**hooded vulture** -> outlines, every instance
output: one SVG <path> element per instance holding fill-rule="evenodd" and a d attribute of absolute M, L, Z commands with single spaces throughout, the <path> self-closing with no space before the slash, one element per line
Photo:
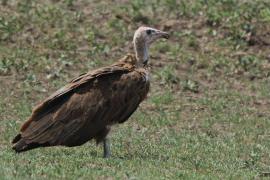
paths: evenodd
<path fill-rule="evenodd" d="M 158 39 L 163 38 L 168 38 L 168 33 L 149 27 L 141 27 L 136 30 L 133 40 L 135 55 L 129 54 L 124 57 L 114 64 L 94 70 L 79 76 L 57 91 L 35 107 L 30 118 L 23 124 L 18 135 L 13 139 L 12 143 L 14 143 L 13 149 L 17 152 L 22 152 L 38 147 L 55 146 L 59 145 L 71 147 L 81 145 L 94 138 L 98 144 L 103 141 L 104 157 L 110 157 L 110 147 L 109 139 L 106 137 L 110 130 L 110 128 L 113 124 L 125 122 L 133 113 L 144 99 L 149 91 L 148 52 L 149 46 Z"/>

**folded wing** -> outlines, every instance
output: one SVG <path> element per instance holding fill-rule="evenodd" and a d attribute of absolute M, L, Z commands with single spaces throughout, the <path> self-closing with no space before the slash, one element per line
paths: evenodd
<path fill-rule="evenodd" d="M 146 95 L 149 89 L 149 83 L 146 77 L 146 72 L 143 70 L 137 70 L 131 63 L 121 62 L 110 66 L 106 67 L 84 74 L 73 80 L 68 84 L 53 94 L 34 109 L 33 113 L 29 120 L 25 122 L 21 128 L 21 133 L 14 138 L 13 142 L 15 151 L 22 151 L 41 146 L 47 146 L 60 145 L 73 146 L 80 145 L 93 138 L 96 138 L 106 127 L 116 123 L 120 123 L 126 121 L 129 117 L 137 108 Z"/>

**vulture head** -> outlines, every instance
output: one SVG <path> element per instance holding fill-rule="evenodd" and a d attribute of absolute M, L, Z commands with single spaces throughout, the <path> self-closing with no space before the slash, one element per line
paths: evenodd
<path fill-rule="evenodd" d="M 136 56 L 137 59 L 139 63 L 146 64 L 147 64 L 149 56 L 148 55 L 148 51 L 150 44 L 151 44 L 157 40 L 163 38 L 167 39 L 169 38 L 169 34 L 166 32 L 157 29 L 141 26 L 143 27 L 139 27 L 135 32 L 133 39 L 133 43 Z"/>

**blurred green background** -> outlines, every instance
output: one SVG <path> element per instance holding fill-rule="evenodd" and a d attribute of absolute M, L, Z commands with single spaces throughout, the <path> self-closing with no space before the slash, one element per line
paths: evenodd
<path fill-rule="evenodd" d="M 0 179 L 53 179 L 57 178 L 70 179 L 177 179 L 252 179 L 267 176 L 270 171 L 270 111 L 270 0 L 136 0 L 132 1 L 124 0 L 46 0 L 42 1 L 28 0 L 2 0 L 0 9 Z M 17 133 L 21 124 L 29 117 L 34 106 L 71 79 L 82 73 L 114 62 L 133 50 L 132 43 L 133 32 L 142 24 L 170 32 L 171 38 L 167 41 L 159 41 L 150 48 L 151 63 L 151 91 L 147 99 L 127 122 L 115 127 L 110 135 L 112 140 L 112 159 L 102 159 L 102 147 L 96 147 L 93 141 L 79 147 L 69 148 L 62 147 L 42 148 L 16 155 L 11 149 L 11 140 Z"/>

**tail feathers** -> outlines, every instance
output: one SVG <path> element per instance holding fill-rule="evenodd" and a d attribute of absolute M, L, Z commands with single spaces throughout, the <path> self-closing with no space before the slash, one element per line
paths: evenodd
<path fill-rule="evenodd" d="M 21 139 L 11 148 L 14 150 L 19 153 L 20 152 L 26 151 L 28 148 L 29 150 L 28 145 L 23 139 Z"/>
<path fill-rule="evenodd" d="M 12 141 L 13 144 L 16 143 L 12 148 L 13 149 L 17 152 L 20 152 L 28 150 L 29 148 L 28 144 L 22 139 L 21 134 L 18 134 Z"/>
<path fill-rule="evenodd" d="M 18 153 L 26 151 L 40 147 L 46 147 L 51 145 L 49 143 L 45 143 L 41 144 L 33 142 L 29 143 L 28 143 L 22 138 L 11 148 L 14 150 Z"/>
<path fill-rule="evenodd" d="M 18 134 L 12 141 L 13 144 L 17 142 L 21 139 L 21 134 Z"/>
<path fill-rule="evenodd" d="M 14 150 L 18 153 L 33 149 L 41 146 L 45 146 L 37 143 L 29 143 L 31 144 L 26 143 L 23 139 L 21 139 L 11 148 Z"/>
<path fill-rule="evenodd" d="M 12 148 L 17 152 L 20 152 L 26 149 L 27 149 L 27 143 L 22 139 L 21 134 L 18 134 L 12 141 L 13 144 L 16 143 Z"/>

